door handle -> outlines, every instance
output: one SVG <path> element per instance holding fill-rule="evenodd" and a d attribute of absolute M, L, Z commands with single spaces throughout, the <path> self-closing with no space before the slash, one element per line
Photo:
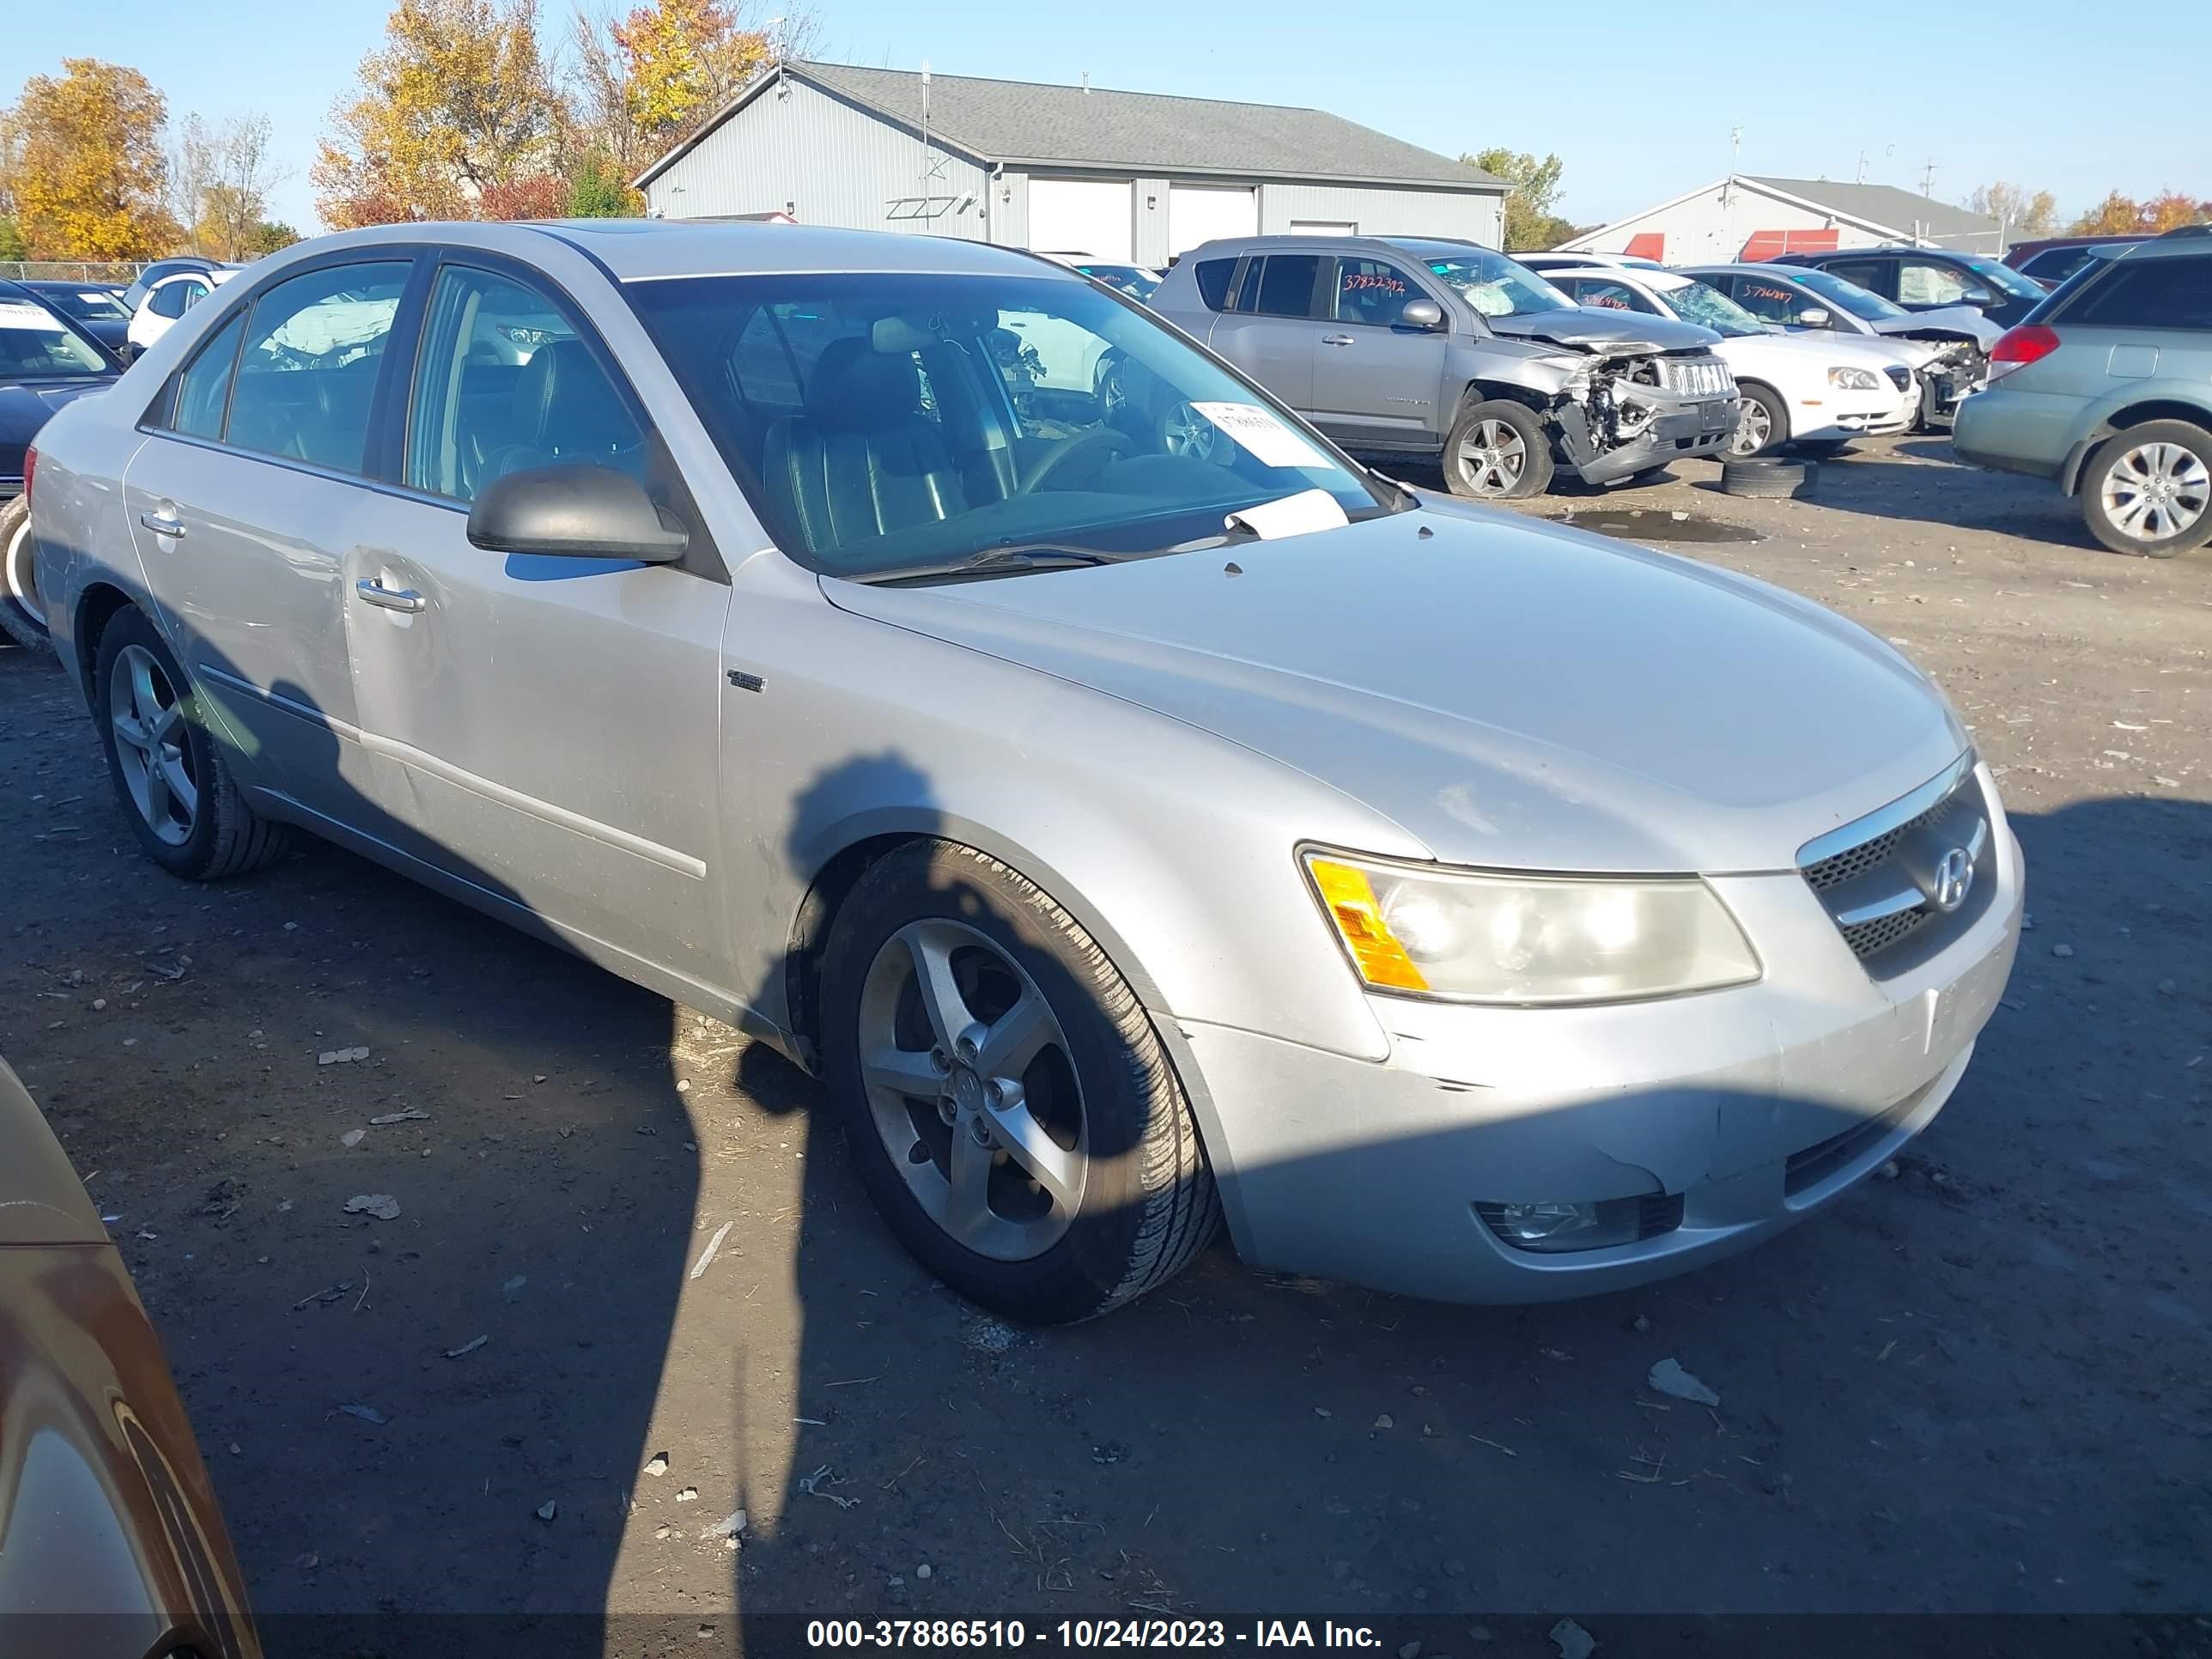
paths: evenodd
<path fill-rule="evenodd" d="M 140 513 L 139 520 L 143 526 L 159 536 L 173 539 L 181 538 L 185 534 L 185 526 L 179 520 L 151 510 Z"/>
<path fill-rule="evenodd" d="M 1333 346 L 1348 346 L 1354 343 L 1354 337 L 1347 334 L 1328 334 L 1322 337 L 1322 343 Z"/>
<path fill-rule="evenodd" d="M 356 592 L 362 600 L 374 606 L 410 614 L 422 612 L 426 607 L 426 601 L 419 592 L 410 588 L 395 590 L 386 587 L 378 580 L 364 579 L 356 582 Z"/>

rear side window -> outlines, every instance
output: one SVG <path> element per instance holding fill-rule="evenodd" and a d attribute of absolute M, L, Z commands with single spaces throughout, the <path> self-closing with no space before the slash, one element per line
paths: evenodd
<path fill-rule="evenodd" d="M 1885 286 L 1886 262 L 1875 260 L 1822 262 L 1821 268 L 1841 278 L 1877 293 L 1882 292 Z"/>
<path fill-rule="evenodd" d="M 411 267 L 406 261 L 330 266 L 276 283 L 255 301 L 238 368 L 224 435 L 233 446 L 356 473 L 363 468 L 373 395 L 392 319 Z"/>
<path fill-rule="evenodd" d="M 2191 330 L 2212 330 L 2212 256 L 2150 259 L 2118 264 L 2103 280 L 2095 282 L 2057 321 L 2075 325 Z"/>
<path fill-rule="evenodd" d="M 246 322 L 242 312 L 216 332 L 180 377 L 172 428 L 178 432 L 212 440 L 221 439 L 239 344 Z"/>
<path fill-rule="evenodd" d="M 1279 254 L 1268 257 L 1258 284 L 1255 309 L 1260 314 L 1283 317 L 1309 318 L 1314 315 L 1313 301 L 1321 261 L 1319 256 Z"/>
<path fill-rule="evenodd" d="M 1210 309 L 1218 312 L 1226 308 L 1231 283 L 1237 262 L 1233 259 L 1212 259 L 1198 263 L 1194 268 L 1194 276 L 1202 301 Z"/>

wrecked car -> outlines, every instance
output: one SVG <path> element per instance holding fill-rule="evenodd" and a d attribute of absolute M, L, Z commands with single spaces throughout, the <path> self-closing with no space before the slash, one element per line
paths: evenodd
<path fill-rule="evenodd" d="M 1596 485 L 1723 450 L 1739 422 L 1739 393 L 1711 331 L 1668 319 L 1581 307 L 1543 278 L 1504 255 L 1471 242 L 1442 238 L 1249 237 L 1208 243 L 1182 256 L 1152 296 L 1152 307 L 1255 378 L 1355 454 L 1439 465 L 1454 495 L 1505 500 L 1541 494 L 1559 470 Z M 1189 425 L 1173 407 L 1156 411 L 1164 428 Z"/>
<path fill-rule="evenodd" d="M 1888 349 L 1919 381 L 1919 429 L 1951 426 L 1960 402 L 1987 381 L 1988 354 L 2003 331 L 1972 306 L 1912 313 L 1829 271 L 1754 263 L 1681 268 L 1681 272 L 1716 287 L 1762 321 L 1793 332 L 1820 331 L 1844 336 L 1861 346 Z"/>

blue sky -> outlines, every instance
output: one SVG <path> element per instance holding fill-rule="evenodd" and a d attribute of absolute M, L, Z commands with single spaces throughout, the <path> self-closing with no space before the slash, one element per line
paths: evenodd
<path fill-rule="evenodd" d="M 1141 0 L 1083 6 L 1061 0 L 975 0 L 921 8 L 906 0 L 822 0 L 821 55 L 842 61 L 1073 83 L 1087 70 L 1095 86 L 1318 106 L 1450 155 L 1499 143 L 1564 158 L 1564 213 L 1581 222 L 1607 221 L 1727 172 L 1732 126 L 1742 128 L 1742 172 L 1853 178 L 1865 150 L 1867 179 L 1917 188 L 1932 155 L 1935 195 L 1951 200 L 1996 177 L 2053 191 L 2071 212 L 2117 187 L 2140 197 L 2168 185 L 2212 197 L 2212 116 L 2184 82 L 2154 67 L 2212 62 L 2212 9 L 2199 0 L 2142 0 L 2109 29 L 2110 10 L 2034 0 L 1964 3 L 1723 6 L 1709 0 L 1656 0 L 1642 5 L 1352 5 L 1342 0 L 1212 0 L 1205 7 Z M 327 110 L 381 33 L 386 0 L 217 0 L 179 12 L 171 0 L 21 1 L 0 36 L 0 100 L 69 54 L 103 57 L 137 66 L 168 94 L 172 116 L 267 112 L 290 178 L 276 193 L 276 214 L 306 230 L 315 226 L 307 171 Z M 545 39 L 562 38 L 576 0 L 540 0 Z"/>

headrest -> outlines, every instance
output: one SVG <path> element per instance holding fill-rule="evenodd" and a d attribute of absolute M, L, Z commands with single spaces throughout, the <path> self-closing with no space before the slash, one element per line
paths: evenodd
<path fill-rule="evenodd" d="M 817 359 L 805 392 L 807 416 L 823 427 L 850 430 L 863 430 L 885 426 L 917 412 L 921 401 L 921 380 L 917 365 L 909 353 L 887 354 L 874 351 L 869 339 L 848 337 L 830 342 Z"/>
<path fill-rule="evenodd" d="M 611 388 L 603 370 L 582 341 L 566 337 L 538 347 L 520 369 L 512 393 L 512 413 L 522 442 L 565 455 L 586 456 L 637 442 L 636 423 Z"/>

